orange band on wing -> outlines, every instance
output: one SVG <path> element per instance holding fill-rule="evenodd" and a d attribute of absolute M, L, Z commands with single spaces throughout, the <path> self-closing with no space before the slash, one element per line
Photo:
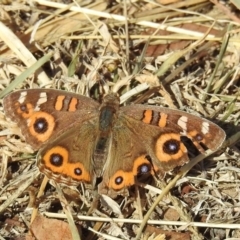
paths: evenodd
<path fill-rule="evenodd" d="M 65 97 L 64 95 L 59 95 L 56 100 L 55 105 L 55 109 L 58 111 L 62 110 L 63 106 L 63 104 Z"/>
<path fill-rule="evenodd" d="M 153 111 L 151 110 L 145 110 L 144 113 L 144 118 L 142 120 L 143 122 L 148 124 L 151 123 Z"/>
<path fill-rule="evenodd" d="M 77 98 L 72 98 L 69 105 L 68 111 L 73 112 L 77 110 L 77 106 L 78 100 Z"/>
<path fill-rule="evenodd" d="M 91 178 L 89 172 L 85 169 L 83 164 L 79 162 L 77 163 L 67 163 L 67 164 L 64 169 L 63 174 L 64 174 L 70 177 L 75 180 L 80 182 L 81 181 L 88 182 L 88 184 L 91 180 Z M 76 174 L 75 171 L 77 169 L 81 170 L 81 174 L 79 175 Z"/>
<path fill-rule="evenodd" d="M 192 139 L 193 138 L 198 134 L 198 131 L 194 130 L 187 132 L 187 136 Z"/>
<path fill-rule="evenodd" d="M 160 119 L 158 123 L 158 126 L 163 128 L 164 127 L 167 125 L 167 119 L 168 115 L 164 113 L 160 113 Z"/>

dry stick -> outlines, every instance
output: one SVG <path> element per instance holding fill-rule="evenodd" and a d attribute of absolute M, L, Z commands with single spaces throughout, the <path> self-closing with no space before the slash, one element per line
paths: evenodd
<path fill-rule="evenodd" d="M 34 173 L 32 172 L 23 180 L 25 181 L 21 181 L 21 183 L 20 187 L 16 189 L 17 190 L 13 192 L 10 197 L 6 199 L 6 201 L 2 204 L 0 206 L 0 213 L 4 211 L 10 204 L 12 204 L 14 199 L 15 199 L 27 189 L 36 177 L 36 174 L 32 174 Z M 8 186 L 9 186 L 13 183 L 9 183 Z M 5 189 L 7 188 L 6 186 Z"/>
<path fill-rule="evenodd" d="M 130 71 L 130 62 L 129 58 L 130 60 L 129 45 L 129 35 L 128 28 L 129 30 L 128 26 L 127 11 L 127 5 L 126 0 L 124 0 L 124 8 L 125 24 L 125 29 L 126 33 L 125 31 L 126 36 L 125 41 L 126 39 L 126 49 L 127 65 L 127 69 L 129 73 Z"/>
<path fill-rule="evenodd" d="M 69 225 L 70 230 L 72 235 L 72 239 L 77 240 L 81 240 L 81 238 L 79 234 L 78 230 L 75 224 L 73 217 L 71 213 L 71 209 L 67 201 L 64 196 L 61 188 L 59 184 L 57 183 L 55 183 L 55 187 L 57 191 L 59 199 L 63 208 L 65 214 L 66 214 Z"/>
<path fill-rule="evenodd" d="M 136 224 L 140 224 L 142 223 L 142 219 L 117 218 L 104 217 L 90 216 L 82 215 L 78 215 L 77 218 L 82 221 L 101 222 L 125 223 Z M 223 223 L 195 222 L 191 222 L 190 225 L 196 227 L 215 228 L 224 229 L 222 228 L 231 229 L 240 229 L 240 225 L 239 223 L 235 224 Z M 147 224 L 156 225 L 162 225 L 167 226 L 165 225 L 184 226 L 189 226 L 189 222 L 177 221 L 157 220 L 148 220 Z M 46 216 L 51 218 L 66 219 L 66 216 L 63 212 L 62 214 L 58 213 L 44 212 L 43 214 Z"/>
<path fill-rule="evenodd" d="M 229 25 L 227 30 L 224 36 L 223 35 L 223 39 L 220 51 L 216 65 L 212 74 L 208 82 L 206 89 L 205 88 L 205 93 L 202 98 L 202 101 L 205 101 L 208 93 L 209 93 L 210 89 L 211 89 L 212 83 L 214 79 L 220 65 L 222 61 L 222 60 L 227 48 L 230 36 L 228 32 L 231 30 L 231 25 Z"/>
<path fill-rule="evenodd" d="M 240 23 L 240 19 L 231 12 L 231 10 L 226 7 L 222 4 L 216 0 L 209 0 L 214 4 L 230 18 L 234 21 L 238 23 Z"/>
<path fill-rule="evenodd" d="M 20 60 L 28 67 L 30 67 L 33 65 L 38 63 L 38 62 L 34 56 L 25 45 L 12 30 L 8 27 L 2 22 L 0 20 L 0 29 L 1 29 L 0 33 L 0 37 L 3 42 L 10 48 L 13 53 L 17 55 Z M 36 76 L 37 74 L 38 80 L 41 84 L 45 83 L 49 83 L 49 79 L 45 72 L 40 69 L 35 72 Z"/>
<path fill-rule="evenodd" d="M 224 228 L 229 229 L 238 229 L 240 228 L 240 224 L 219 223 L 213 223 L 195 222 L 191 222 L 189 225 L 189 222 L 177 221 L 157 220 L 148 220 L 147 224 L 156 225 L 162 225 L 167 226 L 165 225 L 184 226 L 188 226 L 190 225 L 196 227 L 214 228 L 218 228 L 220 229 Z M 139 219 L 135 219 L 115 218 L 98 217 L 94 216 L 95 217 L 89 216 L 78 216 L 78 219 L 82 221 L 91 221 L 106 222 L 121 223 L 140 224 L 141 224 L 143 220 Z M 64 214 L 58 214 L 46 212 L 44 214 L 49 217 L 52 217 L 62 219 L 66 219 L 66 215 Z"/>
<path fill-rule="evenodd" d="M 58 16 L 60 16 L 60 14 L 68 10 L 70 10 L 68 9 L 75 5 L 75 3 L 70 3 L 72 4 L 66 5 L 66 8 L 59 9 L 52 13 L 51 14 L 51 15 L 41 20 L 41 27 L 45 25 L 43 24 L 46 23 L 50 21 L 52 19 Z M 33 31 L 34 27 L 35 26 L 32 26 L 28 28 L 24 33 L 25 34 L 27 34 Z"/>
<path fill-rule="evenodd" d="M 148 21 L 137 21 L 136 24 L 149 27 L 165 30 L 172 32 L 193 36 L 203 37 L 205 34 L 177 27 L 169 26 L 162 24 L 152 22 Z M 71 11 L 79 12 L 87 14 L 106 18 L 111 19 L 113 19 L 120 22 L 125 22 L 126 20 L 125 16 L 114 14 L 110 14 L 106 12 L 102 12 L 90 9 L 79 7 L 74 6 L 70 8 L 70 12 Z M 59 3 L 47 1 L 48 0 L 35 0 L 32 2 L 36 2 L 39 4 L 51 7 L 60 8 L 66 8 L 67 5 Z M 215 36 L 211 34 L 209 34 L 207 38 L 208 40 L 213 38 Z M 130 21 L 131 23 L 131 19 L 127 19 Z"/>
<path fill-rule="evenodd" d="M 27 70 L 26 70 L 18 76 L 9 84 L 8 85 L 5 89 L 0 92 L 0 98 L 4 97 L 7 94 L 20 84 L 25 81 L 25 79 L 31 75 L 31 74 L 35 73 L 40 70 L 41 66 L 43 66 L 44 63 L 48 62 L 53 55 L 53 52 L 49 52 L 49 53 L 45 55 L 41 58 L 36 61 L 33 65 L 27 68 Z"/>
<path fill-rule="evenodd" d="M 218 149 L 215 151 L 208 150 L 204 153 L 199 155 L 195 158 L 191 160 L 188 164 L 184 165 L 180 170 L 180 171 L 174 178 L 165 188 L 163 191 L 158 197 L 145 216 L 141 224 L 136 237 L 136 240 L 140 239 L 141 237 L 142 232 L 151 214 L 154 210 L 155 208 L 158 204 L 163 198 L 171 189 L 171 188 L 175 186 L 176 182 L 189 171 L 192 167 L 205 158 L 211 155 L 217 151 L 219 151 L 219 149 Z M 240 140 L 240 132 L 231 137 L 226 141 L 224 143 L 221 148 L 225 148 L 228 146 L 232 145 L 238 141 Z"/>
<path fill-rule="evenodd" d="M 198 40 L 199 38 L 199 36 L 194 36 L 169 34 L 170 35 L 156 35 L 151 34 L 147 35 L 128 35 L 128 38 L 131 39 L 154 40 L 154 39 L 159 40 L 159 43 L 167 44 L 169 41 L 170 40 Z M 61 36 L 61 39 L 80 40 L 87 40 L 98 39 L 102 39 L 102 36 L 98 35 L 97 36 L 89 35 L 78 35 L 76 36 Z M 126 39 L 126 35 L 125 34 L 119 35 L 112 35 L 110 36 L 114 39 Z M 208 39 L 208 37 L 206 37 L 206 40 L 211 41 L 221 41 L 222 39 L 222 37 L 216 37 L 218 36 L 214 37 L 210 38 L 212 39 Z M 239 38 L 235 37 L 230 39 L 230 42 L 239 42 Z"/>
<path fill-rule="evenodd" d="M 41 197 L 43 194 L 49 179 L 45 176 L 44 177 L 44 178 L 42 182 L 39 190 L 37 196 L 37 198 Z M 31 217 L 31 218 L 30 222 L 32 223 L 36 217 L 38 212 L 38 207 L 34 207 Z"/>
<path fill-rule="evenodd" d="M 169 69 L 169 67 L 173 65 L 179 58 L 183 56 L 188 52 L 204 42 L 209 34 L 215 23 L 214 21 L 207 31 L 204 36 L 200 38 L 195 42 L 194 41 L 191 45 L 184 49 L 180 50 L 176 52 L 171 55 L 170 56 L 161 66 L 155 73 L 158 77 L 163 76 Z M 175 74 L 175 72 L 171 74 Z"/>

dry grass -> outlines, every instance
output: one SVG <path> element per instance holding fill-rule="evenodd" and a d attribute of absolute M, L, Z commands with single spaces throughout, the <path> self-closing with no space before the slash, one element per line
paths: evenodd
<path fill-rule="evenodd" d="M 74 239 L 80 239 L 76 226 L 82 229 L 82 239 L 134 239 L 138 233 L 141 239 L 240 239 L 240 162 L 239 126 L 240 120 L 240 77 L 239 70 L 240 48 L 239 32 L 240 28 L 239 9 L 229 2 L 224 5 L 220 2 L 203 0 L 195 1 L 140 1 L 109 1 L 108 5 L 106 1 L 80 1 L 67 4 L 41 0 L 29 1 L 7 1 L 2 1 L 0 29 L 1 48 L 0 93 L 1 98 L 8 92 L 18 89 L 33 88 L 49 88 L 62 89 L 97 98 L 109 91 L 116 91 L 122 96 L 121 101 L 131 103 L 145 103 L 176 108 L 208 118 L 222 126 L 229 138 L 221 152 L 211 155 L 184 175 L 167 174 L 165 178 L 157 181 L 147 190 L 138 185 L 127 198 L 119 197 L 114 200 L 107 197 L 95 205 L 92 201 L 95 197 L 93 191 L 82 186 L 75 188 L 48 184 L 40 189 L 42 178 L 35 165 L 35 154 L 27 143 L 21 138 L 16 137 L 21 135 L 17 127 L 5 119 L 2 104 L 0 108 L 1 141 L 0 206 L 0 239 L 34 239 L 28 235 L 31 220 L 38 212 L 55 219 L 67 218 Z M 48 231 L 41 218 L 37 225 L 32 225 L 32 231 L 41 225 L 43 232 Z M 54 221 L 52 228 L 61 235 L 64 226 L 58 227 Z M 149 221 L 144 230 L 143 219 Z M 154 204 L 151 214 L 146 214 Z"/>

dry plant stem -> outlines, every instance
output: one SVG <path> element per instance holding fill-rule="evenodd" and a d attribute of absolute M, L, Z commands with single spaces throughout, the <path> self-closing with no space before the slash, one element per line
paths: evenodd
<path fill-rule="evenodd" d="M 91 228 L 95 231 L 93 232 L 93 230 L 90 234 L 89 233 L 87 237 L 89 240 L 93 240 L 97 238 L 96 237 L 94 233 L 96 231 L 97 232 L 99 232 L 102 228 L 104 224 L 103 222 L 99 222 L 99 221 L 95 223 L 93 228 Z"/>
<path fill-rule="evenodd" d="M 81 240 L 80 236 L 79 235 L 78 230 L 75 224 L 73 217 L 71 213 L 71 210 L 66 199 L 65 198 L 62 192 L 61 188 L 59 184 L 55 183 L 55 186 L 58 193 L 59 199 L 63 208 L 65 214 L 66 214 L 69 225 L 70 231 L 71 229 L 72 239 L 77 240 Z"/>
<path fill-rule="evenodd" d="M 229 87 L 234 85 L 233 82 L 235 79 L 236 81 L 236 76 L 238 75 L 238 71 L 240 70 L 233 68 L 233 69 L 228 71 L 225 75 L 225 76 L 219 79 L 219 81 L 220 81 L 218 85 L 214 91 L 214 94 L 218 94 L 220 90 L 221 92 L 223 88 L 226 91 Z M 229 80 L 232 75 L 233 75 L 232 80 L 229 81 Z M 227 87 L 224 87 L 225 86 Z"/>
<path fill-rule="evenodd" d="M 135 191 L 137 195 L 136 200 L 137 198 L 137 203 L 138 211 L 140 219 L 143 219 L 143 210 L 142 212 L 143 208 L 142 210 L 141 199 L 140 194 L 137 184 L 135 187 Z"/>
<path fill-rule="evenodd" d="M 66 5 L 66 8 L 56 10 L 53 14 L 52 12 L 51 15 L 41 20 L 41 28 L 44 24 L 45 23 L 58 16 L 62 13 L 68 10 L 69 10 L 69 8 L 75 5 L 75 3 L 71 3 L 73 4 Z M 25 34 L 27 34 L 31 32 L 32 32 L 32 31 L 34 27 L 35 26 L 31 26 L 30 28 L 25 31 Z"/>
<path fill-rule="evenodd" d="M 193 36 L 203 37 L 205 35 L 201 33 L 189 30 L 176 27 L 169 26 L 152 22 L 146 21 L 140 21 L 135 23 L 142 26 L 150 27 L 158 29 L 166 30 L 172 32 Z M 120 22 L 122 22 L 126 21 L 125 17 L 120 15 L 105 13 L 107 12 L 101 12 L 85 8 L 77 7 L 74 6 L 70 8 L 70 10 L 87 14 L 116 20 Z M 36 2 L 42 5 L 58 8 L 64 8 L 67 6 L 64 4 L 42 0 L 34 0 L 34 2 Z M 208 39 L 212 39 L 215 35 L 208 35 Z"/>
<path fill-rule="evenodd" d="M 208 42 L 205 44 L 193 55 L 185 62 L 176 69 L 165 78 L 162 81 L 162 83 L 164 86 L 171 83 L 174 79 L 177 76 L 188 66 L 196 59 L 198 59 L 200 54 L 207 49 L 209 49 L 212 44 L 212 42 Z"/>
<path fill-rule="evenodd" d="M 13 193 L 11 195 L 1 206 L 0 204 L 0 213 L 4 211 L 13 201 L 29 187 L 32 183 L 35 178 L 36 178 L 37 174 L 34 174 L 33 170 L 29 175 L 28 173 L 29 177 L 28 175 L 20 185 L 19 183 L 20 188 L 19 186 L 16 191 Z M 10 182 L 9 186 L 11 184 Z"/>
<path fill-rule="evenodd" d="M 231 12 L 229 9 L 216 0 L 209 0 L 214 4 L 228 16 L 234 21 L 238 23 L 240 23 L 240 19 L 233 14 Z"/>
<path fill-rule="evenodd" d="M 165 5 L 161 4 L 156 1 L 155 2 L 151 0 L 144 0 L 144 2 L 149 3 L 153 5 L 153 4 L 158 7 L 156 8 L 152 8 L 148 15 L 159 14 L 166 12 L 166 10 L 170 10 L 175 11 L 179 13 L 182 13 L 190 15 L 196 15 L 204 17 L 206 20 L 206 18 L 209 20 L 214 20 L 212 17 L 208 16 L 205 15 L 195 11 L 191 11 L 187 10 L 190 8 L 191 10 L 192 6 L 194 6 L 206 3 L 208 3 L 208 1 L 206 0 L 193 0 L 177 1 L 176 3 L 172 3 Z M 141 14 L 136 14 L 136 17 L 142 17 L 140 16 L 144 13 L 139 13 Z M 180 9 L 183 8 L 185 9 Z"/>
<path fill-rule="evenodd" d="M 239 71 L 240 73 L 240 68 L 238 67 L 236 68 L 235 68 L 231 71 L 229 72 L 232 74 L 228 76 L 230 77 L 233 73 L 233 75 L 230 81 L 228 81 L 227 86 L 226 85 L 225 89 L 229 89 L 231 85 L 232 86 L 238 81 Z M 218 92 L 221 90 L 219 86 L 216 90 Z"/>
<path fill-rule="evenodd" d="M 165 79 L 162 80 L 162 83 L 163 85 L 170 84 L 173 79 L 188 66 L 189 66 L 191 62 L 192 62 L 196 59 L 200 57 L 198 56 L 202 54 L 201 53 L 208 50 L 213 44 L 213 42 L 209 41 L 207 42 L 197 50 L 197 52 L 192 55 L 191 58 L 190 58 L 174 71 L 168 75 Z M 225 30 L 223 33 L 220 34 L 224 35 L 225 34 Z M 220 36 L 218 37 L 222 39 L 222 37 Z"/>
<path fill-rule="evenodd" d="M 182 50 L 180 50 L 174 53 L 164 62 L 156 73 L 157 76 L 163 76 L 169 69 L 169 67 L 173 66 L 174 63 L 181 57 L 187 53 L 191 50 L 195 48 L 199 45 L 203 43 L 203 42 L 206 38 L 213 27 L 215 23 L 216 22 L 214 22 L 202 38 L 201 38 L 192 44 L 188 47 Z"/>
<path fill-rule="evenodd" d="M 1 154 L 1 164 L 0 177 L 1 175 L 0 180 L 0 187 L 2 188 L 4 181 L 4 179 L 7 174 L 7 169 L 8 165 L 7 167 L 8 161 L 8 156 L 4 154 L 2 153 L 4 152 L 0 152 Z"/>
<path fill-rule="evenodd" d="M 222 117 L 222 121 L 226 121 L 228 118 L 233 112 L 234 111 L 236 110 L 236 106 L 234 105 L 236 105 L 237 97 L 234 97 L 236 98 L 232 100 L 232 101 L 227 108 L 227 110 L 224 114 L 223 119 Z"/>
<path fill-rule="evenodd" d="M 238 9 L 240 9 L 240 1 L 238 0 L 230 0 L 231 4 L 232 4 Z"/>
<path fill-rule="evenodd" d="M 37 198 L 41 197 L 43 194 L 47 184 L 49 180 L 45 175 L 44 178 L 42 182 L 39 190 L 37 196 Z M 38 208 L 34 207 L 31 217 L 31 223 L 33 222 L 36 217 L 38 212 Z"/>
<path fill-rule="evenodd" d="M 175 185 L 177 181 L 177 180 L 181 178 L 183 174 L 181 171 L 180 173 L 176 175 L 174 179 L 164 188 L 162 192 L 157 198 L 154 203 L 151 207 L 147 213 L 144 217 L 140 226 L 137 234 L 136 239 L 137 240 L 141 238 L 142 232 L 144 228 L 147 223 L 147 222 L 155 208 L 158 204 L 163 198 Z"/>
<path fill-rule="evenodd" d="M 113 218 L 85 216 L 78 216 L 78 219 L 82 221 L 96 221 L 122 223 L 138 224 L 142 223 L 142 219 L 129 219 L 117 218 Z M 215 223 L 214 223 L 194 222 L 191 222 L 191 226 L 200 227 L 207 227 L 223 229 L 222 228 L 232 229 L 236 229 L 240 228 L 240 224 L 225 224 L 219 223 L 221 224 Z M 148 224 L 157 225 L 165 225 L 180 226 L 184 226 L 189 225 L 189 222 L 177 221 L 154 220 L 153 220 L 148 220 L 147 222 Z M 61 219 L 66 219 L 66 215 L 64 214 L 58 214 L 46 212 L 47 213 L 43 213 L 47 216 Z"/>
<path fill-rule="evenodd" d="M 168 197 L 176 211 L 177 211 L 180 217 L 180 221 L 182 222 L 186 222 L 185 227 L 183 224 L 183 228 L 179 228 L 178 227 L 179 231 L 184 230 L 188 227 L 189 232 L 193 233 L 192 234 L 192 239 L 198 240 L 196 239 L 202 239 L 202 235 L 201 234 L 199 231 L 198 227 L 193 224 L 192 217 L 191 213 L 189 213 L 188 209 L 184 208 L 180 199 L 173 196 L 171 195 L 173 194 L 169 193 Z M 189 223 L 189 222 L 191 222 L 190 226 Z"/>
<path fill-rule="evenodd" d="M 156 35 L 158 36 L 150 35 L 129 35 L 128 38 L 131 39 L 135 39 L 139 40 L 140 39 L 146 39 L 147 41 L 155 39 L 160 41 L 157 42 L 164 44 L 168 44 L 170 40 L 198 40 L 199 38 L 199 36 L 191 36 L 179 34 L 180 35 L 170 34 L 168 35 Z M 61 39 L 80 40 L 100 39 L 102 39 L 102 36 L 96 35 L 80 35 L 76 36 L 61 36 Z M 214 42 L 215 41 L 221 41 L 222 39 L 222 37 L 216 37 L 215 35 L 215 37 L 208 39 L 210 38 L 206 37 L 206 40 Z M 110 36 L 114 39 L 126 39 L 126 35 L 112 35 Z M 234 42 L 236 43 L 240 42 L 239 38 L 233 38 L 233 36 L 230 40 L 230 42 Z"/>
<path fill-rule="evenodd" d="M 45 63 L 49 61 L 53 54 L 53 52 L 51 52 L 45 55 L 31 66 L 25 71 L 17 77 L 0 93 L 0 98 L 4 97 L 4 96 L 10 92 L 16 87 L 20 84 L 22 84 L 27 77 L 28 77 L 36 71 Z"/>
<path fill-rule="evenodd" d="M 144 63 L 147 47 L 148 49 L 150 39 L 148 39 L 148 40 L 144 45 L 144 47 L 139 58 L 138 58 L 133 71 L 132 74 L 134 75 L 140 72 L 141 72 L 144 67 Z"/>
<path fill-rule="evenodd" d="M 216 64 L 216 66 L 211 76 L 205 91 L 206 93 L 204 96 L 203 94 L 202 100 L 205 101 L 207 96 L 207 93 L 210 91 L 212 84 L 213 81 L 216 74 L 221 63 L 223 58 L 226 51 L 226 49 L 228 45 L 230 35 L 228 33 L 231 29 L 231 25 L 230 24 L 227 30 L 227 33 L 225 34 L 223 38 L 221 49 L 219 55 L 218 60 Z"/>
<path fill-rule="evenodd" d="M 172 5 L 163 5 L 156 2 L 150 1 L 157 7 L 153 7 L 146 13 L 146 11 L 143 11 L 138 14 L 135 14 L 134 16 L 136 20 L 135 21 L 145 20 L 152 21 L 162 21 L 165 19 L 169 19 L 169 23 L 172 24 L 180 24 L 180 25 L 184 22 L 180 21 L 182 20 L 178 21 L 181 16 L 185 16 L 187 15 L 197 17 L 203 21 L 212 21 L 216 20 L 213 17 L 204 15 L 204 14 L 199 13 L 202 9 L 209 8 L 210 2 L 205 0 L 200 3 L 197 1 L 192 2 L 192 6 L 188 5 L 189 0 L 184 0 L 186 1 L 181 1 L 182 5 L 183 6 L 175 7 Z M 179 9 L 183 7 L 185 8 L 183 9 Z M 174 19 L 173 21 L 170 19 Z"/>
<path fill-rule="evenodd" d="M 0 29 L 1 29 L 0 33 L 0 37 L 3 42 L 19 57 L 24 64 L 28 67 L 32 65 L 37 62 L 37 61 L 33 55 L 28 49 L 16 35 L 7 27 L 1 22 L 0 23 Z M 42 82 L 47 82 L 50 80 L 49 79 L 45 73 L 46 72 L 40 71 L 39 70 L 38 77 L 39 81 Z"/>
<path fill-rule="evenodd" d="M 125 26 L 126 40 L 125 38 L 126 42 L 126 49 L 127 65 L 127 69 L 130 74 L 130 68 L 129 57 L 130 53 L 129 52 L 129 34 L 128 29 L 129 29 L 128 25 L 127 10 L 127 0 L 124 0 L 124 10 L 125 22 Z"/>
<path fill-rule="evenodd" d="M 116 237 L 110 236 L 106 234 L 102 233 L 96 231 L 90 227 L 88 229 L 94 233 L 102 237 L 107 240 L 121 240 L 121 239 Z"/>

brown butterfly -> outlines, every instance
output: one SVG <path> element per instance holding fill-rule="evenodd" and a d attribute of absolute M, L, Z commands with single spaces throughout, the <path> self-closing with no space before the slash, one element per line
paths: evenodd
<path fill-rule="evenodd" d="M 206 148 L 215 150 L 220 147 L 225 138 L 225 132 L 215 124 L 205 119 L 180 111 L 155 106 L 143 105 L 133 105 L 120 107 L 119 97 L 115 93 L 107 94 L 101 104 L 90 98 L 64 91 L 47 89 L 33 89 L 13 92 L 4 98 L 4 106 L 6 117 L 17 123 L 28 143 L 36 150 L 40 149 L 37 158 L 37 164 L 41 172 L 58 182 L 68 185 L 77 185 L 81 182 L 89 183 L 94 185 L 97 178 L 101 178 L 100 188 L 118 191 L 133 185 L 139 175 L 152 174 L 156 171 L 168 171 L 189 161 L 187 148 L 182 140 L 182 135 L 191 140 L 195 147 L 201 152 Z"/>

